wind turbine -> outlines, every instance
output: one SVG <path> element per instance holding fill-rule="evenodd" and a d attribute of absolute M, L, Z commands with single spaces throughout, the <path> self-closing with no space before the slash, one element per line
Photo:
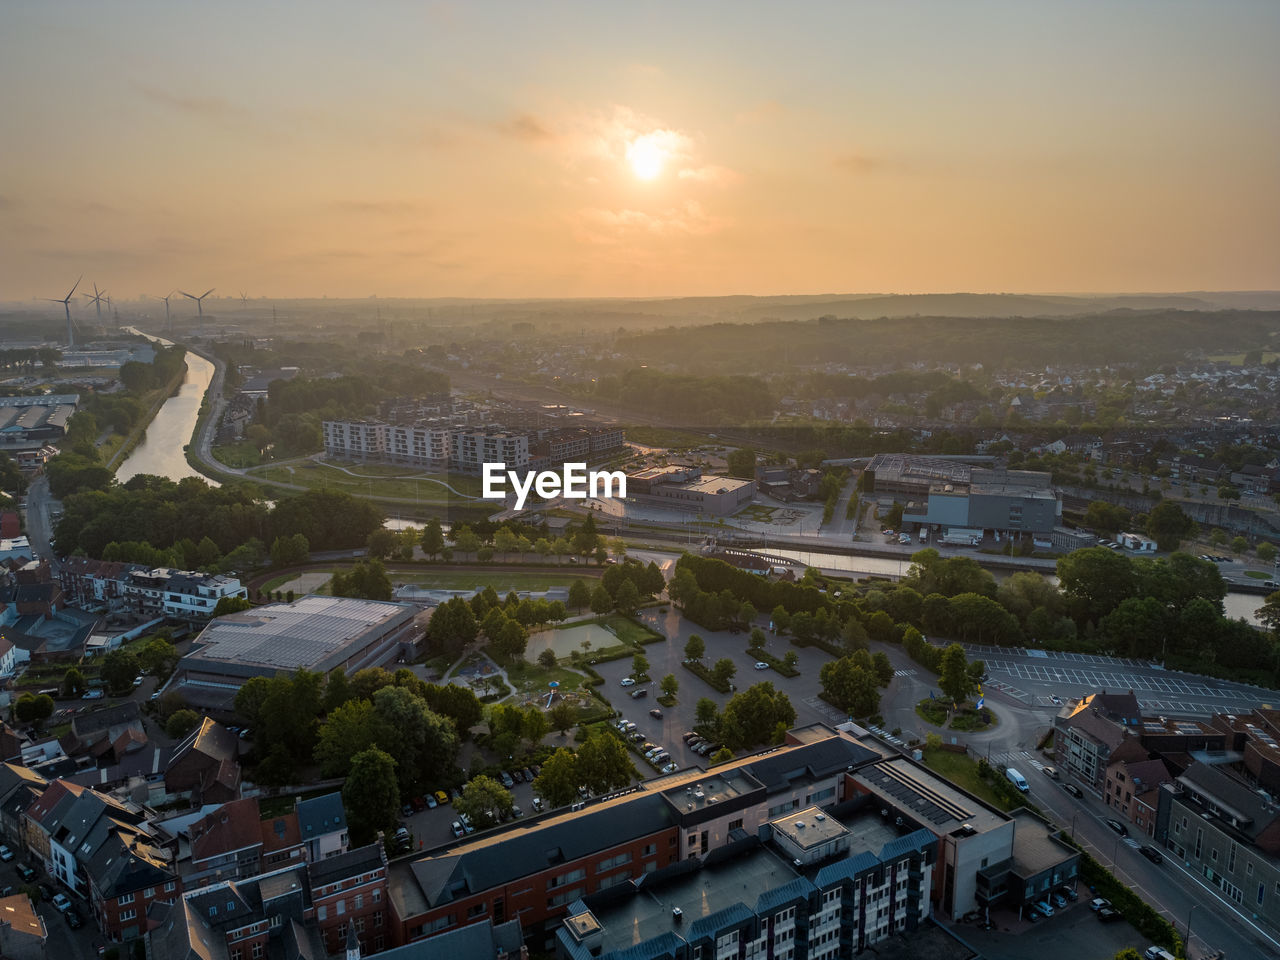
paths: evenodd
<path fill-rule="evenodd" d="M 211 288 L 207 291 L 198 297 L 184 291 L 178 291 L 185 296 L 197 302 L 198 311 L 198 315 L 202 317 L 203 316 L 202 305 L 203 298 L 204 299 L 217 288 Z"/>
<path fill-rule="evenodd" d="M 164 297 L 157 297 L 156 299 L 163 300 L 166 308 L 166 324 L 169 332 L 172 333 L 172 325 L 171 321 L 169 301 L 175 291 L 171 291 L 171 293 Z"/>
<path fill-rule="evenodd" d="M 68 344 L 68 348 L 74 346 L 74 329 L 69 310 L 69 303 L 72 298 L 77 287 L 82 278 L 82 274 L 66 297 L 61 299 L 47 298 L 43 298 L 51 302 L 59 302 L 63 304 L 66 315 Z"/>
<path fill-rule="evenodd" d="M 99 291 L 96 286 L 96 281 L 94 284 L 94 294 L 90 294 L 86 293 L 82 295 L 89 299 L 96 306 L 97 316 L 100 321 L 101 317 L 101 306 L 103 301 L 107 294 L 106 290 Z"/>
<path fill-rule="evenodd" d="M 247 297 L 244 291 L 241 291 L 239 299 L 240 299 L 242 306 L 242 310 L 246 308 L 247 304 Z"/>

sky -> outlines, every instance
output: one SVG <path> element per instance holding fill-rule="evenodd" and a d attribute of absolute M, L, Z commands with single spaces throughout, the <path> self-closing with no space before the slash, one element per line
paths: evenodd
<path fill-rule="evenodd" d="M 1132 292 L 1280 289 L 1280 4 L 1269 0 L 1074 2 L 732 3 L 334 3 L 11 2 L 0 4 L 0 300 L 63 296 L 79 274 L 123 299 L 181 289 L 254 297 L 630 297 L 739 294 L 986 292 Z"/>

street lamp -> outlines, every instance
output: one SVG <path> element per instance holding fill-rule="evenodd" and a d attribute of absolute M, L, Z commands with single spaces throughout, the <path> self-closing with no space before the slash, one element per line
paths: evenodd
<path fill-rule="evenodd" d="M 1074 838 L 1074 831 L 1079 812 L 1077 811 L 1073 816 L 1070 831 L 1070 835 L 1073 840 Z"/>
<path fill-rule="evenodd" d="M 1118 846 L 1120 841 L 1123 838 L 1119 835 L 1117 835 L 1116 840 L 1113 846 L 1113 853 L 1112 860 L 1113 870 L 1115 870 L 1117 865 Z"/>
<path fill-rule="evenodd" d="M 1193 903 L 1188 913 L 1187 929 L 1186 934 L 1186 940 L 1184 952 L 1189 952 L 1191 944 L 1191 924 L 1194 911 L 1199 904 L 1197 903 Z"/>

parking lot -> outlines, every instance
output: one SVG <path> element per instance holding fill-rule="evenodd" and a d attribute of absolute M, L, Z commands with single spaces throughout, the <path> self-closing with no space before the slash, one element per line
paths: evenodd
<path fill-rule="evenodd" d="M 982 659 L 991 678 L 989 686 L 1033 706 L 1052 706 L 1054 697 L 1071 698 L 1102 690 L 1134 690 L 1144 711 L 1151 713 L 1202 714 L 1230 712 L 1271 702 L 1280 702 L 1280 693 L 1240 684 L 1171 671 L 1141 660 L 1019 648 L 965 644 L 966 655 L 971 658 Z"/>

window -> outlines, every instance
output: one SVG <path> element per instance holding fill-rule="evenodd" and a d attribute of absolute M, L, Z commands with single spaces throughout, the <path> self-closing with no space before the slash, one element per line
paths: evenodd
<path fill-rule="evenodd" d="M 356 894 L 354 897 L 353 910 L 357 910 L 362 909 L 363 905 L 363 894 Z"/>
<path fill-rule="evenodd" d="M 338 926 L 338 938 L 339 942 L 344 941 L 347 934 L 347 923 L 343 923 Z"/>
<path fill-rule="evenodd" d="M 216 905 L 212 905 L 208 908 L 209 910 L 209 917 L 216 917 L 218 912 Z"/>
<path fill-rule="evenodd" d="M 136 909 L 130 907 L 130 909 L 123 911 L 119 914 L 119 919 L 121 922 L 135 919 L 137 915 Z"/>
<path fill-rule="evenodd" d="M 482 915 L 486 913 L 489 905 L 485 902 L 481 902 L 474 905 L 469 908 L 466 915 L 468 919 L 471 919 Z"/>
<path fill-rule="evenodd" d="M 252 960 L 260 960 L 264 955 L 264 946 L 260 941 L 254 943 L 251 948 L 251 954 Z"/>
<path fill-rule="evenodd" d="M 1252 877 L 1253 873 L 1253 864 L 1251 861 L 1246 863 L 1246 876 Z"/>
<path fill-rule="evenodd" d="M 1264 900 L 1265 884 L 1259 883 L 1257 887 L 1256 900 L 1257 905 L 1261 906 Z"/>
<path fill-rule="evenodd" d="M 144 893 L 144 897 L 148 899 L 154 897 L 155 893 L 155 887 L 148 887 Z"/>
<path fill-rule="evenodd" d="M 176 888 L 176 881 L 170 881 L 165 883 L 164 888 L 164 892 L 173 892 Z"/>
<path fill-rule="evenodd" d="M 118 904 L 123 906 L 134 902 L 135 894 L 131 893 L 118 896 Z"/>
<path fill-rule="evenodd" d="M 381 902 L 381 892 L 380 888 L 376 888 L 372 891 L 371 900 L 375 904 Z"/>
<path fill-rule="evenodd" d="M 741 817 L 732 821 L 728 824 L 728 828 L 730 831 L 743 828 L 744 821 Z"/>
<path fill-rule="evenodd" d="M 365 918 L 360 917 L 355 920 L 355 926 L 357 933 L 363 933 L 365 928 Z"/>
<path fill-rule="evenodd" d="M 327 905 L 320 905 L 317 909 L 317 918 L 319 921 L 323 921 L 327 919 Z"/>
<path fill-rule="evenodd" d="M 339 899 L 336 903 L 336 915 L 340 916 L 345 914 L 346 910 L 346 903 L 345 899 Z"/>
<path fill-rule="evenodd" d="M 632 857 L 630 852 L 624 852 L 599 862 L 596 867 L 596 873 L 603 873 L 630 862 Z"/>
<path fill-rule="evenodd" d="M 236 905 L 234 901 L 228 901 L 226 908 L 228 912 L 234 911 Z"/>
<path fill-rule="evenodd" d="M 553 889 L 566 884 L 575 882 L 584 878 L 586 873 L 584 868 L 580 868 L 569 873 L 553 877 L 547 881 L 547 889 Z"/>
<path fill-rule="evenodd" d="M 375 927 L 381 927 L 383 923 L 383 915 L 382 911 L 377 911 L 373 914 L 374 924 Z"/>
<path fill-rule="evenodd" d="M 656 844 L 647 844 L 642 850 L 642 856 L 652 856 L 656 854 Z"/>

